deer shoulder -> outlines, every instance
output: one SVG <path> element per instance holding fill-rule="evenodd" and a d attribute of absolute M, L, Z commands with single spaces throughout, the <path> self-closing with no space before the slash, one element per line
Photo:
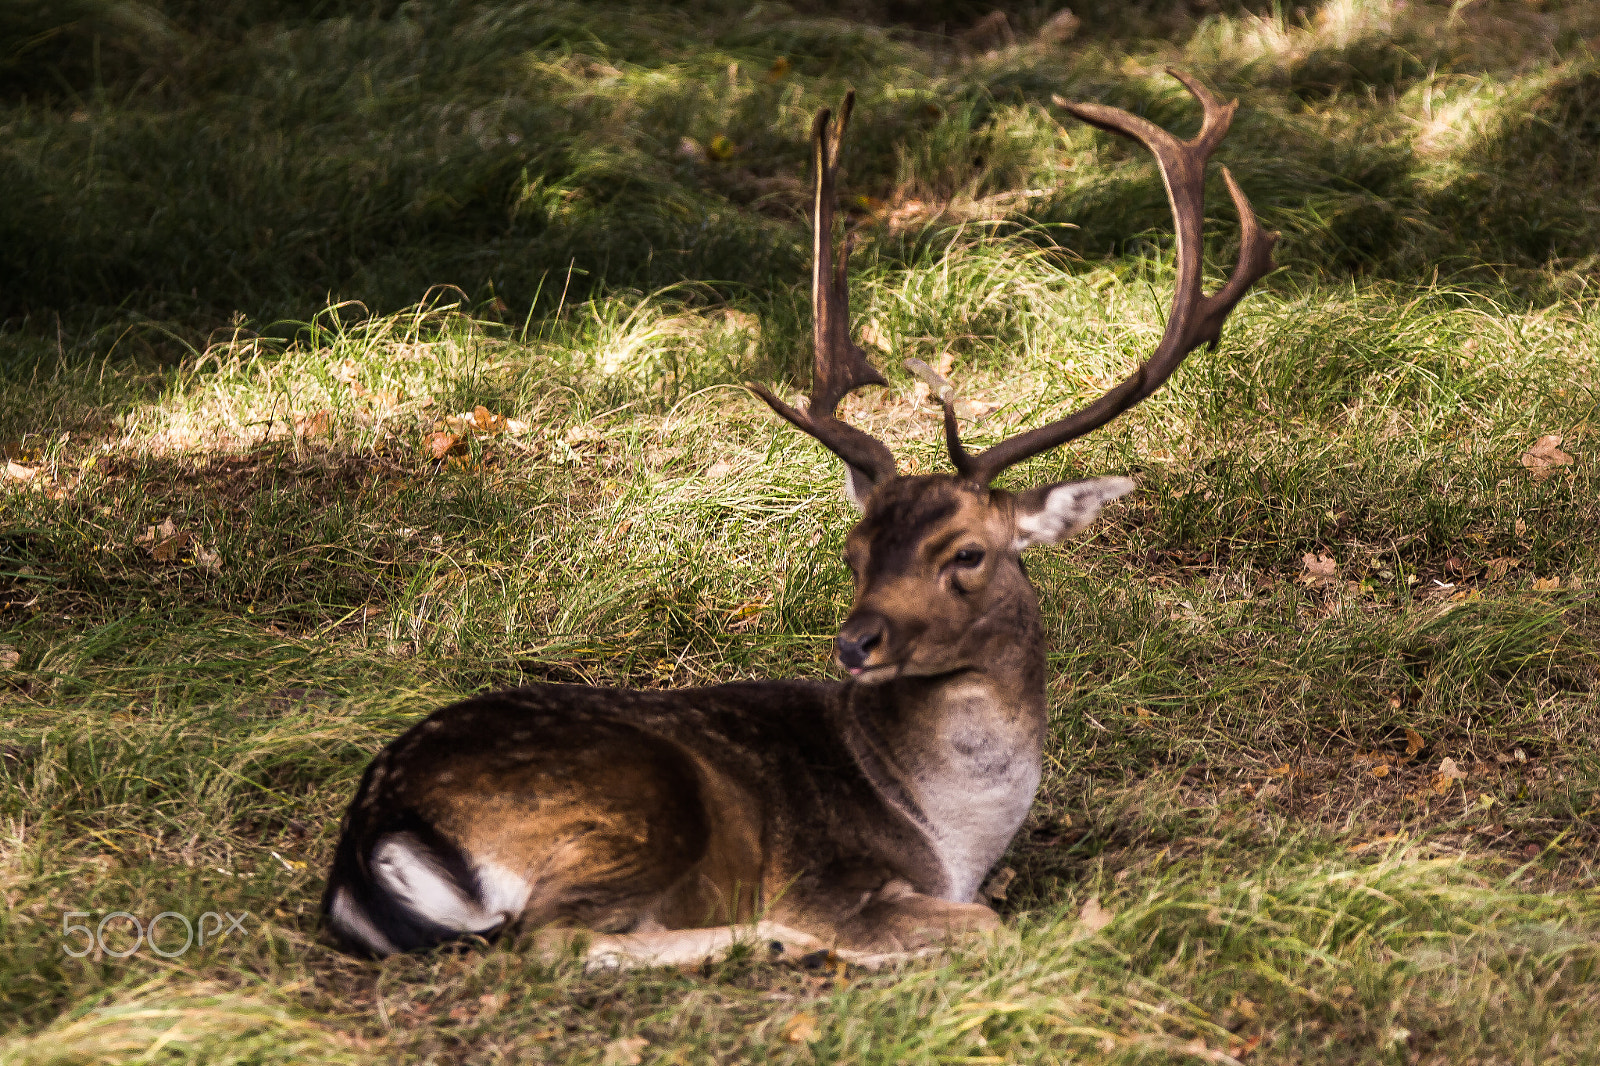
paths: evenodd
<path fill-rule="evenodd" d="M 542 685 L 484 695 L 434 712 L 381 751 L 368 768 L 344 820 L 323 903 L 326 926 L 345 947 L 374 956 L 430 947 L 455 938 L 524 933 L 537 951 L 563 951 L 581 937 L 596 965 L 695 961 L 750 935 L 807 950 L 825 945 L 863 959 L 924 949 L 956 934 L 994 927 L 998 918 L 975 899 L 979 885 L 1021 825 L 1038 789 L 1047 727 L 1046 653 L 1038 601 L 1020 563 L 1023 550 L 1072 538 L 1134 484 L 1120 476 L 1043 484 L 1015 494 L 991 484 L 1007 468 L 1092 431 L 1153 393 L 1196 346 L 1216 342 L 1230 309 L 1271 266 L 1272 242 L 1224 170 L 1243 227 L 1239 263 L 1217 294 L 1201 291 L 1200 235 L 1205 164 L 1226 132 L 1235 108 L 1178 74 L 1205 111 L 1200 134 L 1186 142 L 1132 114 L 1096 104 L 1063 105 L 1080 119 L 1140 142 L 1154 154 L 1169 192 L 1177 233 L 1176 291 L 1164 334 L 1152 355 L 1118 386 L 1078 412 L 971 454 L 961 440 L 949 385 L 919 366 L 940 390 L 952 474 L 900 476 L 885 444 L 835 415 L 846 393 L 885 381 L 850 338 L 845 247 L 834 251 L 836 161 L 853 102 L 818 116 L 813 129 L 813 389 L 806 405 L 790 405 L 762 386 L 751 386 L 778 414 L 831 450 L 842 461 L 846 494 L 861 514 L 845 540 L 855 597 L 833 643 L 842 681 L 774 680 L 666 692 Z"/>

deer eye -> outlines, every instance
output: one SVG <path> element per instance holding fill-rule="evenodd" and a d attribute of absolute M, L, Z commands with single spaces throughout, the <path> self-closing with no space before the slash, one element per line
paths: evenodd
<path fill-rule="evenodd" d="M 956 564 L 968 568 L 974 567 L 981 563 L 984 557 L 984 552 L 977 549 L 965 548 L 957 551 L 952 559 Z"/>

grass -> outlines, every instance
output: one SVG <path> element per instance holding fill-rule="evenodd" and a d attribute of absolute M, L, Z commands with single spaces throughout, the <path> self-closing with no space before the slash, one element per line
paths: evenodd
<path fill-rule="evenodd" d="M 0 1052 L 0 1063 L 402 1061 L 680 1062 L 1595 1062 L 1597 1041 L 1597 582 L 1596 384 L 1594 15 L 1581 3 L 1439 5 L 1336 0 L 1305 13 L 1089 3 L 1068 46 L 1037 38 L 1051 5 L 1010 9 L 1014 46 L 960 36 L 987 8 L 689 6 L 635 11 L 601 4 L 79 3 L 9 7 L 0 82 L 0 221 L 0 445 Z M 1176 61 L 1244 102 L 1225 159 L 1284 242 L 1283 269 L 1242 304 L 1219 351 L 1198 353 L 1159 395 L 1088 440 L 1010 473 L 1010 484 L 1127 471 L 1141 486 L 1082 542 L 1029 557 L 1050 629 L 1052 730 L 1041 798 L 1009 854 L 1000 938 L 881 974 L 772 961 L 753 951 L 696 971 L 606 975 L 532 962 L 517 944 L 366 964 L 320 942 L 314 912 L 341 813 L 371 752 L 424 713 L 463 694 L 532 678 L 667 687 L 763 676 L 829 676 L 828 644 L 849 597 L 837 463 L 743 393 L 744 380 L 805 382 L 804 130 L 810 111 L 853 83 L 863 97 L 850 153 L 855 320 L 892 384 L 847 401 L 847 416 L 891 442 L 908 471 L 944 468 L 936 413 L 899 360 L 948 365 L 976 445 L 1062 413 L 1099 394 L 1155 343 L 1172 281 L 1160 184 L 1136 152 L 1048 117 L 1050 93 L 1108 100 L 1180 126 L 1194 118 L 1159 64 Z M 180 955 L 68 955 L 64 919 L 248 912 L 241 929 Z M 1233 227 L 1219 201 L 1210 269 L 1227 264 Z M 1524 456 L 1548 433 L 1571 463 Z"/>

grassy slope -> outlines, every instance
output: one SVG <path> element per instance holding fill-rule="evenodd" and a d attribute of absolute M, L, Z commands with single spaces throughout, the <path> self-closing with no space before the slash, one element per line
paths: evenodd
<path fill-rule="evenodd" d="M 1595 78 L 1586 5 L 1330 3 L 1304 23 L 1107 4 L 1065 50 L 1030 38 L 1047 9 L 1019 12 L 1020 46 L 985 54 L 934 34 L 775 8 L 619 13 L 602 5 L 427 5 L 410 16 L 357 4 L 17 6 L 36 43 L 4 59 L 4 180 L 39 195 L 0 202 L 8 248 L 0 439 L 34 480 L 0 489 L 0 1010 L 9 1023 L 0 1061 L 558 1061 L 644 1061 L 1035 1062 L 1090 1060 L 1593 1061 L 1597 1051 L 1594 681 L 1600 651 L 1592 358 L 1600 322 L 1585 276 L 1594 238 Z M 1029 559 L 1051 625 L 1055 719 L 1044 793 L 1010 856 L 1009 931 L 999 942 L 884 975 L 808 970 L 743 956 L 700 973 L 591 976 L 533 965 L 513 949 L 356 964 L 317 944 L 313 910 L 339 811 L 372 750 L 424 711 L 479 687 L 536 677 L 654 686 L 827 670 L 828 640 L 848 598 L 836 465 L 733 386 L 795 373 L 804 342 L 802 133 L 809 111 L 853 83 L 863 96 L 849 165 L 863 241 L 855 259 L 857 322 L 882 340 L 892 388 L 849 403 L 916 470 L 941 466 L 936 419 L 897 363 L 950 357 L 978 439 L 1032 424 L 1093 397 L 1154 343 L 1172 277 L 1151 240 L 1166 227 L 1158 184 L 1135 153 L 1047 117 L 1051 92 L 1140 106 L 1173 125 L 1193 120 L 1160 63 L 1178 62 L 1245 101 L 1225 158 L 1284 240 L 1287 269 L 1242 306 L 1221 350 L 1197 354 L 1164 393 L 1069 453 L 1035 461 L 1012 480 L 1132 470 L 1142 490 L 1083 543 Z M 62 912 L 249 910 L 247 932 L 176 960 L 65 956 Z M 1538 478 L 1517 460 L 1545 432 L 1577 459 Z M 434 282 L 468 289 L 471 313 L 442 299 L 405 311 Z M 464 424 L 476 404 L 527 425 L 482 433 Z M 143 535 L 167 520 L 190 540 L 161 551 Z M 327 297 L 365 300 L 378 314 L 317 313 Z M 439 431 L 463 438 L 441 463 L 426 452 Z M 1212 235 L 1219 270 L 1233 233 L 1224 212 Z M 1078 919 L 1095 897 L 1111 922 Z"/>

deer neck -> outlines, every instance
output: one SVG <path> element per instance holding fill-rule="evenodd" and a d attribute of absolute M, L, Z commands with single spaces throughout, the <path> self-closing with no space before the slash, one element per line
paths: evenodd
<path fill-rule="evenodd" d="M 1037 612 L 1021 633 L 1013 622 L 1009 634 L 990 642 L 975 666 L 936 677 L 903 678 L 873 686 L 847 685 L 848 741 L 884 800 L 916 826 L 935 858 L 917 888 L 949 900 L 971 901 L 989 869 L 1000 857 L 1025 818 L 1040 781 L 1047 712 L 1044 684 L 1045 658 Z"/>

